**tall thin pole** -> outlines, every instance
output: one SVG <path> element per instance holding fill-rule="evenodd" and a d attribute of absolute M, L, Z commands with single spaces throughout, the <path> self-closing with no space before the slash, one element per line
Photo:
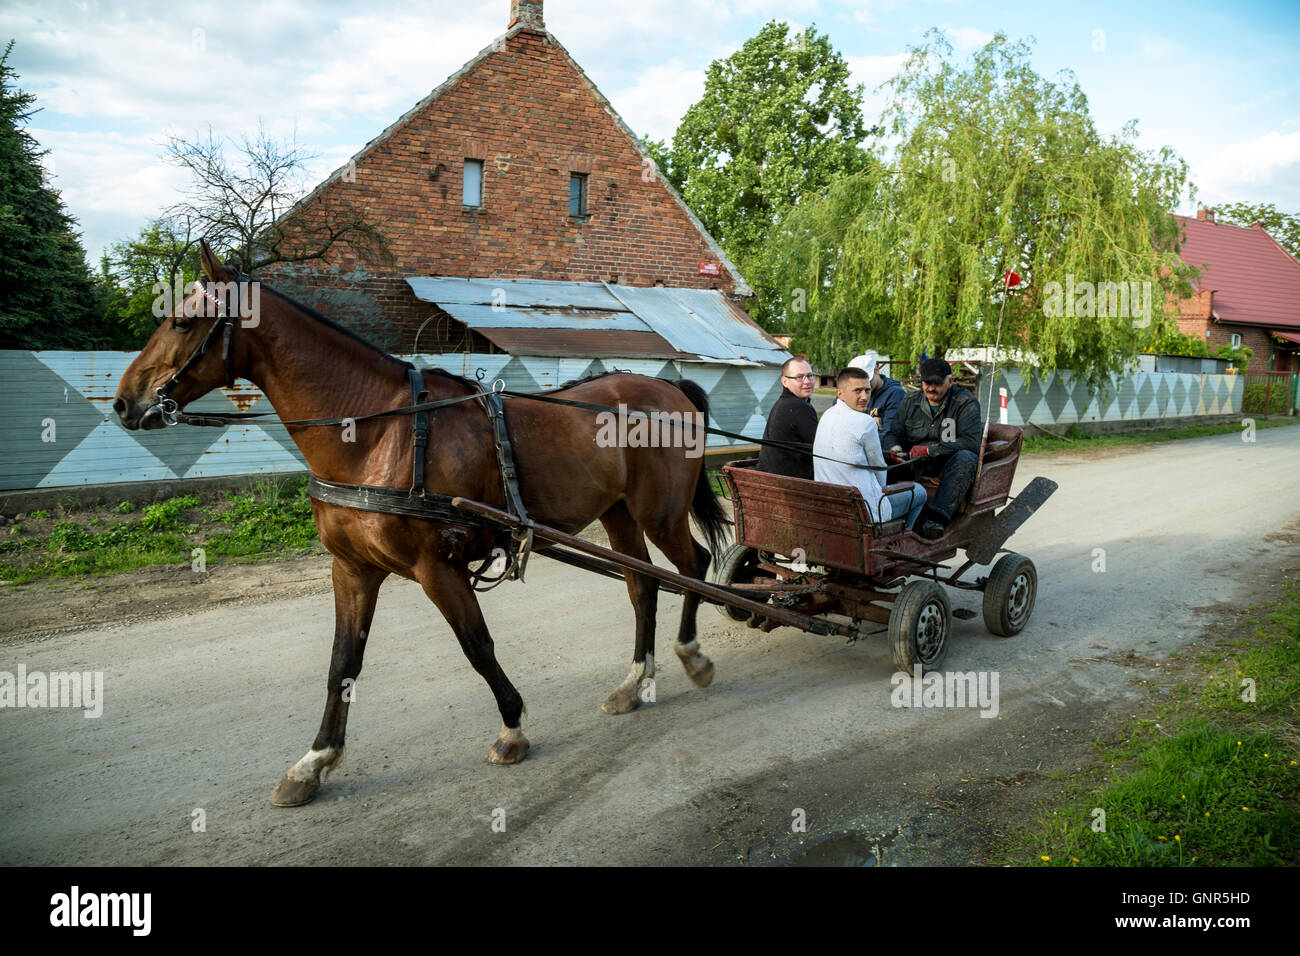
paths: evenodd
<path fill-rule="evenodd" d="M 1000 331 L 1010 284 L 1011 269 L 1005 271 L 1003 296 L 1000 309 L 995 341 L 995 349 L 993 355 L 992 370 L 990 378 L 988 403 L 986 407 L 986 419 L 984 425 L 984 434 L 986 438 L 991 411 L 992 390 L 996 375 L 997 358 L 1000 347 Z"/>
<path fill-rule="evenodd" d="M 1002 302 L 1000 307 L 991 372 L 989 380 L 989 394 L 986 406 L 986 417 L 983 427 L 981 444 L 975 479 L 977 485 L 980 476 L 987 439 L 991 414 L 993 388 L 996 378 L 997 359 L 1000 348 L 1000 332 L 1010 284 L 1011 270 L 1005 270 Z"/>

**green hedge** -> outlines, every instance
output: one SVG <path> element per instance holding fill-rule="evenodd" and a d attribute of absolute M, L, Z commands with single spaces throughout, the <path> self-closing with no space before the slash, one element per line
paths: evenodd
<path fill-rule="evenodd" d="M 1267 386 L 1263 383 L 1249 383 L 1245 385 L 1242 409 L 1245 414 L 1284 414 L 1289 410 L 1292 384 L 1291 379 L 1280 379 L 1273 382 L 1271 391 L 1268 395 L 1268 408 L 1265 407 L 1266 390 Z"/>

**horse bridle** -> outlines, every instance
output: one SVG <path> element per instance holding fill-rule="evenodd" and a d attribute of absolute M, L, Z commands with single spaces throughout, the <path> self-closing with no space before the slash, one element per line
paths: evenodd
<path fill-rule="evenodd" d="M 226 371 L 226 388 L 233 387 L 235 378 L 231 357 L 235 319 L 239 312 L 239 305 L 242 301 L 243 283 L 250 278 L 241 274 L 234 282 L 234 300 L 236 304 L 233 316 L 225 303 L 205 288 L 201 282 L 196 280 L 195 287 L 205 299 L 217 306 L 221 311 L 214 324 L 198 347 L 168 381 L 156 389 L 157 400 L 154 406 L 160 408 L 162 418 L 167 425 L 178 425 L 180 408 L 177 401 L 170 397 L 170 393 L 186 379 L 191 371 L 213 347 L 220 336 L 222 343 L 221 352 Z"/>

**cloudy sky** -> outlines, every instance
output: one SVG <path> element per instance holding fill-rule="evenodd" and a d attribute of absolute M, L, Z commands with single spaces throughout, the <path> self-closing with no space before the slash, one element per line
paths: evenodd
<path fill-rule="evenodd" d="M 71 213 L 79 219 L 93 261 L 108 242 L 129 237 L 177 197 L 185 179 L 159 159 L 166 134 L 240 136 L 262 125 L 274 135 L 294 135 L 314 152 L 313 182 L 329 173 L 506 29 L 510 0 L 411 3 L 302 0 L 113 3 L 6 0 L 0 11 L 0 41 L 16 40 L 10 62 L 42 108 L 28 128 L 50 153 L 46 161 Z M 985 3 L 978 0 L 791 0 L 616 2 L 545 0 L 546 23 L 635 131 L 669 139 L 685 109 L 701 95 L 707 64 L 736 50 L 770 18 L 825 31 L 867 89 L 868 120 L 878 115 L 885 101 L 870 92 L 892 75 L 929 27 L 941 28 L 959 53 L 968 54 L 1000 30 L 1015 38 L 1035 38 L 1035 68 L 1051 77 L 1064 68 L 1075 72 L 1104 133 L 1137 119 L 1144 148 L 1172 147 L 1189 162 L 1201 202 L 1271 201 L 1286 212 L 1300 213 L 1300 76 L 1295 69 L 1300 7 L 1291 0 L 1253 3 L 1102 1 L 1064 12 L 1044 2 Z"/>

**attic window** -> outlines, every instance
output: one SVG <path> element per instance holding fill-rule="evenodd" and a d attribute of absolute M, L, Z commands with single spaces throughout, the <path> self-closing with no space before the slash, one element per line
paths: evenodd
<path fill-rule="evenodd" d="M 587 174 L 572 173 L 570 180 L 569 203 L 569 216 L 574 217 L 585 217 L 587 213 Z"/>
<path fill-rule="evenodd" d="M 462 201 L 465 206 L 478 207 L 482 205 L 482 182 L 483 160 L 465 159 L 464 164 L 463 187 L 463 197 Z"/>
<path fill-rule="evenodd" d="M 1241 334 L 1233 333 L 1230 340 L 1233 347 L 1237 347 L 1241 345 L 1242 341 Z"/>

